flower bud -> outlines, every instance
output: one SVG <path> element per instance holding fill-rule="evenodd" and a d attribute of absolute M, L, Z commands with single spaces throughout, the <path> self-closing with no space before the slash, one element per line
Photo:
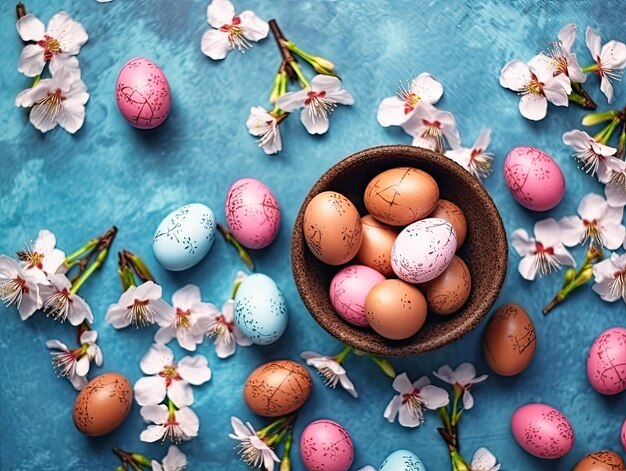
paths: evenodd
<path fill-rule="evenodd" d="M 135 453 L 131 455 L 131 457 L 136 464 L 143 466 L 151 467 L 151 460 L 141 454 Z"/>

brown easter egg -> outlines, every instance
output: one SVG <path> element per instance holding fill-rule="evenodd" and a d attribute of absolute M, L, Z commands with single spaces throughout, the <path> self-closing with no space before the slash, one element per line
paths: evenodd
<path fill-rule="evenodd" d="M 395 240 L 399 232 L 397 228 L 382 223 L 369 214 L 361 218 L 363 236 L 360 248 L 357 254 L 357 260 L 362 264 L 374 269 L 385 276 L 394 276 L 393 270 L 391 264 L 391 251 Z"/>
<path fill-rule="evenodd" d="M 307 370 L 301 364 L 288 360 L 276 360 L 261 365 L 250 374 L 245 383 L 243 392 L 245 401 L 250 409 L 257 414 L 267 417 L 276 417 L 286 415 L 300 408 L 307 401 L 312 389 L 312 380 Z"/>
<path fill-rule="evenodd" d="M 572 471 L 626 471 L 626 466 L 621 456 L 613 451 L 605 450 L 589 453 L 579 461 Z"/>
<path fill-rule="evenodd" d="M 431 218 L 438 218 L 443 219 L 450 223 L 455 230 L 457 237 L 457 250 L 462 246 L 467 234 L 467 222 L 464 214 L 460 208 L 455 204 L 448 200 L 440 199 L 432 213 L 428 216 Z"/>
<path fill-rule="evenodd" d="M 441 275 L 430 281 L 419 286 L 427 301 L 429 311 L 441 315 L 448 315 L 452 314 L 461 308 L 470 296 L 471 288 L 471 278 L 469 270 L 467 266 L 463 260 L 457 256 L 454 256 L 451 262 Z"/>
<path fill-rule="evenodd" d="M 117 373 L 106 373 L 92 379 L 79 393 L 74 404 L 73 419 L 76 427 L 85 435 L 95 437 L 107 434 L 118 428 L 126 418 L 131 408 L 133 395 L 131 384 L 125 376 Z"/>

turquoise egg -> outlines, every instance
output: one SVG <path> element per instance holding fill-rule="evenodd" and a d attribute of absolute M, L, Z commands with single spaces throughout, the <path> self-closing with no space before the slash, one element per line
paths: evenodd
<path fill-rule="evenodd" d="M 207 205 L 195 203 L 183 206 L 169 213 L 162 221 L 156 229 L 153 240 L 153 253 L 158 262 L 165 268 L 172 271 L 179 271 L 187 269 L 195 265 L 204 258 L 214 243 L 216 224 L 213 212 Z"/>
<path fill-rule="evenodd" d="M 254 343 L 260 345 L 266 345 L 276 342 L 283 334 L 287 325 L 287 310 L 283 296 L 276 284 L 271 278 L 263 274 L 253 274 L 243 280 L 236 293 L 234 311 L 235 321 L 240 331 Z"/>
<path fill-rule="evenodd" d="M 401 449 L 393 452 L 388 456 L 379 468 L 379 471 L 426 471 L 426 468 L 421 460 L 412 452 L 404 449 Z"/>

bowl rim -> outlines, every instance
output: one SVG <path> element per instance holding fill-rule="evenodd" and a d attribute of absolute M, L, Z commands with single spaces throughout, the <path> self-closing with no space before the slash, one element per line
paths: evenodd
<path fill-rule="evenodd" d="M 343 343 L 361 351 L 384 356 L 409 356 L 433 351 L 456 341 L 474 329 L 484 318 L 492 307 L 500 293 L 506 277 L 508 264 L 508 242 L 503 222 L 495 203 L 481 182 L 456 162 L 443 155 L 426 149 L 408 145 L 384 145 L 367 148 L 352 154 L 329 167 L 325 173 L 315 182 L 305 197 L 297 214 L 292 233 L 291 250 L 291 258 L 292 272 L 296 287 L 303 303 L 310 314 L 322 328 Z M 362 160 L 389 159 L 395 154 L 429 161 L 452 173 L 469 186 L 476 195 L 479 204 L 484 204 L 488 213 L 494 216 L 495 227 L 493 237 L 493 245 L 494 253 L 493 260 L 494 288 L 480 299 L 478 309 L 468 313 L 444 336 L 435 337 L 420 343 L 405 343 L 380 349 L 372 349 L 367 339 L 354 338 L 342 328 L 344 323 L 335 322 L 317 313 L 315 297 L 304 289 L 303 284 L 306 274 L 296 269 L 297 264 L 302 262 L 304 251 L 308 250 L 302 229 L 304 214 L 307 205 L 314 196 L 323 191 L 333 173 L 345 171 L 356 161 Z"/>

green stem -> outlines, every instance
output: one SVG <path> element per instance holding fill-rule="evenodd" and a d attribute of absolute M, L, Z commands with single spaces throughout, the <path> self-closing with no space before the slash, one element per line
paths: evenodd
<path fill-rule="evenodd" d="M 263 439 L 263 438 L 267 436 L 271 431 L 287 422 L 288 418 L 289 417 L 283 417 L 278 419 L 261 429 L 257 431 L 257 436 L 258 436 Z"/>
<path fill-rule="evenodd" d="M 344 361 L 347 356 L 352 352 L 353 348 L 349 346 L 345 346 L 338 354 L 334 356 L 335 361 L 340 364 Z"/>
<path fill-rule="evenodd" d="M 312 66 L 316 72 L 320 74 L 337 77 L 337 75 L 334 71 L 335 66 L 332 62 L 322 57 L 311 54 L 301 49 L 294 43 L 290 41 L 285 41 L 283 44 L 288 50 L 296 54 Z"/>
<path fill-rule="evenodd" d="M 451 424 L 449 414 L 447 407 L 439 407 L 438 410 L 442 423 L 447 431 L 451 433 L 452 429 L 451 428 Z"/>
<path fill-rule="evenodd" d="M 99 251 L 97 256 L 95 260 L 89 265 L 87 267 L 72 284 L 70 291 L 72 294 L 76 294 L 81 287 L 88 278 L 97 270 L 102 266 L 108 254 L 108 246 Z"/>
<path fill-rule="evenodd" d="M 604 112 L 592 113 L 586 114 L 583 118 L 581 124 L 585 126 L 593 126 L 614 119 L 617 115 L 617 110 L 609 110 Z"/>
<path fill-rule="evenodd" d="M 175 405 L 173 401 L 168 396 L 167 400 L 167 404 L 168 410 L 170 414 L 173 414 L 178 411 L 178 409 Z"/>
<path fill-rule="evenodd" d="M 368 357 L 382 370 L 384 374 L 391 378 L 396 378 L 396 373 L 394 367 L 388 359 L 380 357 L 375 355 L 367 354 Z"/>
<path fill-rule="evenodd" d="M 601 144 L 607 145 L 612 136 L 614 132 L 621 122 L 621 117 L 614 117 L 608 125 L 595 136 L 594 139 L 597 142 Z"/>
<path fill-rule="evenodd" d="M 240 258 L 248 268 L 252 271 L 256 268 L 253 260 L 250 254 L 236 239 L 233 234 L 222 225 L 217 223 L 217 228 L 224 238 L 226 242 L 235 247 Z"/>
<path fill-rule="evenodd" d="M 292 430 L 290 430 L 288 435 L 283 446 L 283 456 L 280 463 L 279 471 L 291 471 L 291 463 L 290 454 L 292 445 L 293 435 Z"/>
<path fill-rule="evenodd" d="M 582 67 L 582 72 L 584 73 L 595 72 L 599 70 L 599 68 L 598 64 L 594 63 L 594 64 L 588 66 Z"/>
<path fill-rule="evenodd" d="M 243 280 L 239 278 L 235 280 L 235 281 L 233 284 L 230 297 L 229 299 L 234 300 L 237 292 Z"/>
<path fill-rule="evenodd" d="M 90 252 L 96 247 L 99 242 L 99 238 L 96 238 L 89 241 L 84 245 L 78 249 L 66 256 L 64 261 L 64 265 L 69 268 L 70 267 L 77 263 L 79 259 L 89 252 Z"/>

